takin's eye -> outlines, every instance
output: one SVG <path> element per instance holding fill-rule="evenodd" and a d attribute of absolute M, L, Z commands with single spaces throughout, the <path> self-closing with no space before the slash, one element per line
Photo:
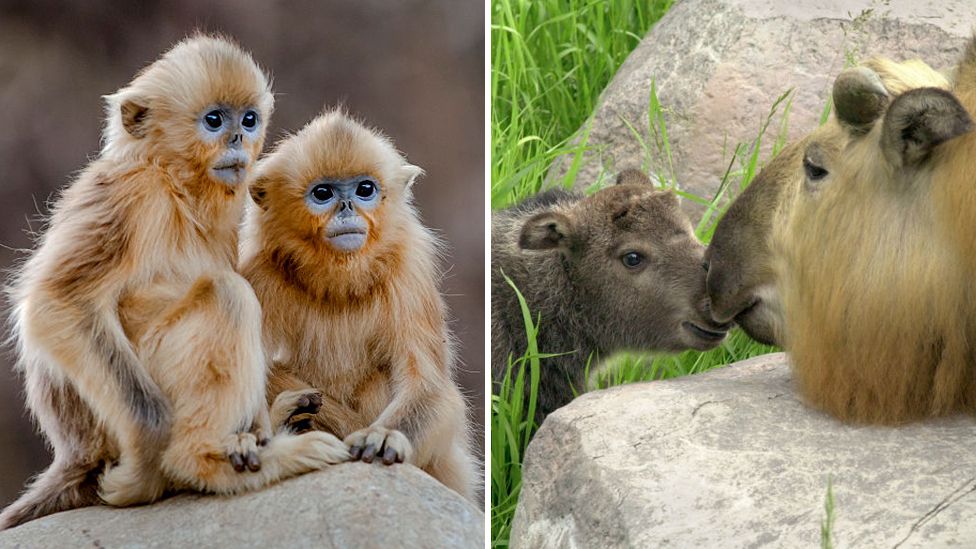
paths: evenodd
<path fill-rule="evenodd" d="M 204 115 L 203 119 L 208 129 L 212 131 L 216 131 L 222 126 L 223 122 L 223 117 L 219 110 L 213 110 Z"/>
<path fill-rule="evenodd" d="M 644 260 L 644 258 L 640 253 L 636 252 L 628 252 L 621 257 L 621 260 L 624 265 L 629 268 L 635 268 L 642 264 Z"/>
<path fill-rule="evenodd" d="M 826 177 L 830 173 L 826 169 L 812 162 L 809 157 L 804 157 L 803 161 L 803 165 L 806 177 L 811 181 L 819 181 Z"/>
<path fill-rule="evenodd" d="M 321 185 L 317 185 L 311 189 L 310 194 L 312 200 L 318 203 L 323 204 L 331 200 L 334 196 L 334 191 L 330 185 L 322 184 Z"/>
<path fill-rule="evenodd" d="M 244 115 L 240 124 L 245 128 L 250 130 L 255 128 L 257 124 L 257 115 L 254 111 L 248 110 Z"/>

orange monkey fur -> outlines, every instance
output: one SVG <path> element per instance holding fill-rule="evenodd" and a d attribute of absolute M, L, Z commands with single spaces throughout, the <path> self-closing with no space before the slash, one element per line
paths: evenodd
<path fill-rule="evenodd" d="M 39 246 L 20 269 L 12 285 L 13 320 L 29 407 L 53 449 L 54 461 L 0 517 L 0 529 L 68 508 L 101 503 L 124 505 L 154 501 L 168 490 L 188 489 L 224 493 L 251 489 L 346 458 L 348 452 L 342 442 L 324 433 L 271 435 L 265 392 L 266 365 L 260 335 L 260 306 L 246 281 L 235 272 L 238 227 L 246 199 L 246 174 L 262 147 L 274 101 L 267 78 L 247 53 L 226 40 L 198 35 L 179 43 L 107 100 L 107 124 L 102 151 L 60 195 Z M 226 119 L 227 133 L 204 133 L 205 114 L 217 108 L 254 114 L 261 125 L 245 132 L 242 118 Z"/>
<path fill-rule="evenodd" d="M 437 243 L 432 233 L 421 225 L 411 201 L 410 185 L 423 171 L 406 163 L 387 138 L 362 126 L 339 111 L 331 111 L 314 120 L 294 136 L 279 143 L 274 152 L 259 163 L 252 195 L 259 206 L 249 213 L 242 271 L 251 283 L 263 307 L 265 342 L 274 361 L 269 382 L 269 397 L 314 388 L 322 392 L 322 407 L 312 419 L 313 426 L 345 438 L 355 457 L 412 463 L 471 500 L 476 490 L 475 461 L 470 453 L 464 401 L 453 379 L 454 355 L 445 319 L 445 305 L 438 290 Z M 375 209 L 360 212 L 369 225 L 364 245 L 353 253 L 333 247 L 324 233 L 337 208 L 316 213 L 307 204 L 311 183 L 322 178 L 340 179 L 367 176 L 378 183 L 381 195 Z"/>

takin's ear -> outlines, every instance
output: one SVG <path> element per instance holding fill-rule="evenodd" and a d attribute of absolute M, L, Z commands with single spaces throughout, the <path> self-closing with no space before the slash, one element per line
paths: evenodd
<path fill-rule="evenodd" d="M 671 190 L 664 191 L 657 192 L 657 196 L 660 197 L 661 201 L 669 207 L 674 210 L 679 210 L 681 205 L 681 197 Z"/>
<path fill-rule="evenodd" d="M 918 166 L 928 158 L 934 148 L 942 143 L 973 130 L 973 122 L 969 114 L 954 95 L 947 91 L 937 88 L 917 88 L 909 91 L 899 96 L 893 101 L 884 118 L 881 137 L 881 146 L 886 159 L 897 168 Z"/>
<path fill-rule="evenodd" d="M 141 101 L 134 99 L 125 99 L 120 106 L 123 127 L 132 137 L 141 138 L 147 134 L 148 129 L 147 125 L 149 112 L 149 108 Z"/>
<path fill-rule="evenodd" d="M 263 210 L 267 210 L 267 205 L 266 201 L 268 184 L 270 183 L 270 179 L 266 176 L 259 176 L 251 182 L 248 188 L 252 200 Z"/>
<path fill-rule="evenodd" d="M 574 224 L 568 216 L 557 212 L 543 212 L 532 217 L 523 225 L 519 238 L 519 248 L 530 250 L 545 250 L 568 246 L 574 234 Z"/>
<path fill-rule="evenodd" d="M 423 169 L 414 165 L 406 164 L 401 167 L 401 172 L 404 177 L 406 188 L 411 188 L 415 183 L 417 179 L 425 174 Z"/>
<path fill-rule="evenodd" d="M 842 71 L 835 80 L 832 93 L 834 106 L 838 121 L 854 133 L 863 134 L 870 130 L 889 103 L 890 96 L 878 74 L 874 71 L 866 67 L 856 67 Z"/>
<path fill-rule="evenodd" d="M 644 173 L 637 169 L 626 169 L 618 173 L 615 183 L 619 185 L 622 184 L 638 184 L 654 186 L 654 181 Z"/>

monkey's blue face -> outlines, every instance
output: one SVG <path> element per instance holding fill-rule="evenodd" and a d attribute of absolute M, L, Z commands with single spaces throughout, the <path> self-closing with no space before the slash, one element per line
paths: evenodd
<path fill-rule="evenodd" d="M 360 250 L 367 242 L 371 223 L 370 214 L 380 203 L 382 198 L 381 187 L 375 179 L 369 176 L 358 176 L 346 179 L 322 178 L 311 183 L 306 194 L 306 202 L 313 213 L 327 219 L 324 228 L 324 237 L 327 242 L 339 251 L 352 253 Z"/>
<path fill-rule="evenodd" d="M 248 168 L 257 151 L 255 149 L 262 140 L 263 134 L 262 121 L 256 109 L 252 107 L 237 108 L 224 105 L 214 105 L 203 110 L 198 119 L 198 131 L 203 141 L 217 148 L 210 166 L 210 173 L 217 179 L 232 186 L 243 182 Z"/>

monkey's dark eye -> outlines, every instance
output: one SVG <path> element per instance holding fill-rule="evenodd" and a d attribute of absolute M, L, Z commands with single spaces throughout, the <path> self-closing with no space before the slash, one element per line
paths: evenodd
<path fill-rule="evenodd" d="M 809 158 L 803 158 L 803 165 L 806 176 L 812 181 L 817 181 L 822 179 L 830 173 L 827 170 L 811 162 Z"/>
<path fill-rule="evenodd" d="M 366 181 L 359 183 L 355 192 L 356 196 L 360 198 L 370 198 L 375 195 L 376 191 L 376 187 L 374 183 Z"/>
<path fill-rule="evenodd" d="M 634 268 L 640 265 L 643 261 L 644 257 L 640 254 L 636 252 L 630 252 L 624 255 L 623 255 L 621 259 L 624 265 L 630 268 Z"/>
<path fill-rule="evenodd" d="M 211 129 L 217 129 L 221 127 L 222 123 L 222 116 L 220 112 L 216 110 L 207 113 L 204 117 L 204 121 L 207 126 Z"/>
<path fill-rule="evenodd" d="M 334 197 L 334 192 L 331 186 L 327 185 L 316 185 L 311 191 L 311 196 L 316 202 L 323 203 L 327 202 Z"/>
<path fill-rule="evenodd" d="M 249 129 L 253 129 L 257 123 L 257 114 L 253 111 L 247 111 L 244 115 L 241 122 L 242 126 Z"/>

